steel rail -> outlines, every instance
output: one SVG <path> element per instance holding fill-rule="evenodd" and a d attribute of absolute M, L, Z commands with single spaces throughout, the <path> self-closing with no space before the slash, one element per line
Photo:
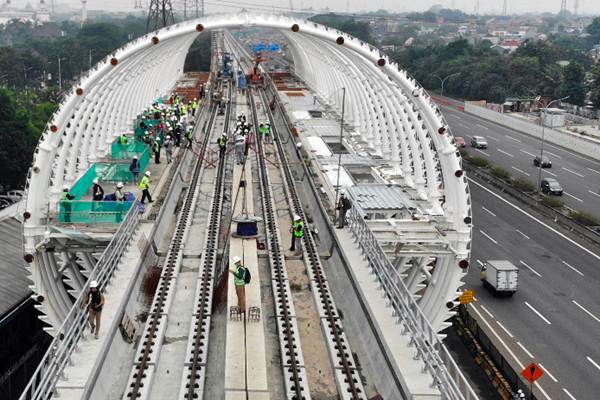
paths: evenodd
<path fill-rule="evenodd" d="M 257 134 L 256 138 L 258 171 L 259 175 L 261 196 L 266 235 L 267 252 L 271 269 L 273 294 L 275 298 L 275 307 L 279 337 L 281 359 L 283 370 L 287 400 L 311 400 L 306 371 L 304 365 L 297 321 L 284 259 L 284 248 L 282 248 L 280 232 L 278 228 L 277 217 L 274 205 L 274 199 L 270 177 L 266 166 L 264 149 L 262 143 L 262 138 Z M 255 131 L 259 124 L 254 95 L 250 88 L 248 99 Z"/>

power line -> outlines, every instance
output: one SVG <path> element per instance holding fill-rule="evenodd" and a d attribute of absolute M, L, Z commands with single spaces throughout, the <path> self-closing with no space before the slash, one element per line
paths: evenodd
<path fill-rule="evenodd" d="M 504 0 L 503 3 L 503 8 L 502 13 L 505 17 L 508 13 L 508 0 Z"/>
<path fill-rule="evenodd" d="M 566 0 L 562 0 L 561 3 L 561 8 L 560 13 L 559 15 L 564 18 L 567 14 L 567 9 Z"/>

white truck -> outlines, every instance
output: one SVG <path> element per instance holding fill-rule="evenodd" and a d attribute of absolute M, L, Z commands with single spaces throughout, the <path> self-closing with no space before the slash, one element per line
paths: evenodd
<path fill-rule="evenodd" d="M 484 287 L 488 288 L 496 295 L 503 295 L 512 296 L 517 291 L 518 283 L 518 277 L 519 269 L 509 261 L 505 260 L 491 260 L 485 262 L 482 267 L 480 277 Z"/>

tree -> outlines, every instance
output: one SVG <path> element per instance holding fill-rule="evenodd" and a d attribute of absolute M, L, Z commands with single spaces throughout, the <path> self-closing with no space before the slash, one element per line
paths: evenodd
<path fill-rule="evenodd" d="M 562 97 L 569 96 L 568 102 L 577 105 L 583 105 L 584 103 L 586 93 L 583 81 L 584 81 L 585 73 L 583 67 L 578 63 L 572 62 L 564 68 L 564 73 L 563 82 L 560 87 L 560 96 Z"/>
<path fill-rule="evenodd" d="M 592 23 L 586 27 L 586 32 L 591 35 L 592 38 L 594 42 L 594 44 L 596 44 L 600 43 L 600 17 L 594 19 Z"/>
<path fill-rule="evenodd" d="M 591 78 L 591 96 L 590 98 L 596 108 L 600 108 L 600 64 L 597 64 L 592 67 L 590 74 Z"/>

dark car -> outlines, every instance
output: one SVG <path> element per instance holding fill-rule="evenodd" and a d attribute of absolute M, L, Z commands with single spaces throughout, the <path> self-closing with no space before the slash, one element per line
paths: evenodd
<path fill-rule="evenodd" d="M 471 146 L 475 148 L 486 149 L 487 149 L 488 145 L 488 144 L 485 138 L 481 136 L 473 136 L 471 140 Z"/>
<path fill-rule="evenodd" d="M 559 196 L 562 196 L 563 192 L 563 188 L 562 187 L 556 179 L 552 178 L 544 178 L 541 182 L 541 189 L 543 193 L 548 194 Z"/>
<path fill-rule="evenodd" d="M 552 167 L 552 163 L 548 157 L 544 156 L 543 155 L 540 159 L 540 156 L 536 156 L 533 161 L 533 163 L 534 165 L 539 167 L 541 163 L 541 167 L 544 168 L 550 168 Z"/>
<path fill-rule="evenodd" d="M 455 143 L 457 147 L 462 147 L 462 148 L 466 147 L 466 142 L 464 138 L 462 137 L 455 137 Z"/>

